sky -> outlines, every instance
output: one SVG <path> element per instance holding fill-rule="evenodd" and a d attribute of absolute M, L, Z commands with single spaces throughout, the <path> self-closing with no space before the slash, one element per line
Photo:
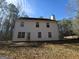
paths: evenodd
<path fill-rule="evenodd" d="M 19 4 L 21 7 L 22 11 L 24 11 L 28 16 L 33 17 L 38 17 L 43 16 L 45 18 L 50 18 L 50 16 L 55 15 L 57 20 L 58 20 L 68 17 L 67 12 L 67 7 L 66 6 L 68 2 L 68 0 L 7 0 L 8 3 L 12 3 L 17 6 Z"/>

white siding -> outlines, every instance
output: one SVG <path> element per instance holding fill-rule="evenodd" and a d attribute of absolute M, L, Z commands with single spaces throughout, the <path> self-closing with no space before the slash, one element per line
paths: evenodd
<path fill-rule="evenodd" d="M 15 24 L 15 26 L 13 34 L 13 41 L 28 41 L 26 38 L 27 38 L 26 35 L 27 37 L 27 32 L 30 32 L 31 33 L 30 40 L 31 41 L 39 41 L 52 40 L 59 40 L 59 33 L 57 25 L 54 21 L 42 21 L 28 20 L 17 20 Z M 25 39 L 24 37 L 23 39 L 19 38 L 17 38 L 18 32 L 25 32 Z M 52 34 L 52 38 L 48 38 L 48 32 L 51 32 Z M 38 32 L 41 32 L 42 33 L 42 37 L 40 38 L 38 38 Z M 21 27 L 20 25 L 21 21 L 24 21 L 24 27 Z M 39 22 L 39 28 L 36 28 L 36 22 Z M 46 27 L 46 23 L 49 22 L 50 26 L 49 28 Z"/>

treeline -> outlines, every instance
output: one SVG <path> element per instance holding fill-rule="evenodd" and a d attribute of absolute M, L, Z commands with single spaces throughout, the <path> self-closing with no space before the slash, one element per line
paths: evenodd
<path fill-rule="evenodd" d="M 66 5 L 67 13 L 69 16 L 68 15 L 69 18 L 62 19 L 61 21 L 58 21 L 59 26 L 60 30 L 60 31 L 64 36 L 73 35 L 78 35 L 79 37 L 79 0 L 68 0 L 67 7 Z"/>
<path fill-rule="evenodd" d="M 77 18 L 71 18 L 67 19 L 63 19 L 59 21 L 58 22 L 59 29 L 60 33 L 64 36 L 70 36 L 75 35 L 79 35 L 79 19 Z"/>

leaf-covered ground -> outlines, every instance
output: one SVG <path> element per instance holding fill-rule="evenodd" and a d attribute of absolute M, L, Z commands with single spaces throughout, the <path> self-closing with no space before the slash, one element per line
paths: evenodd
<path fill-rule="evenodd" d="M 4 47 L 0 47 L 0 56 L 7 57 L 9 57 L 13 59 L 79 59 L 79 44 L 42 44 L 41 46 L 35 47 L 31 46 L 27 47 L 6 47 L 8 46 Z"/>

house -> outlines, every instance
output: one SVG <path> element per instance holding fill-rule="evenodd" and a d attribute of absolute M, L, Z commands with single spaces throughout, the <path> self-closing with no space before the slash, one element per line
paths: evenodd
<path fill-rule="evenodd" d="M 59 40 L 59 32 L 56 20 L 55 21 L 55 17 L 51 16 L 51 19 L 43 18 L 34 18 L 22 17 L 18 18 L 15 22 L 15 25 L 13 31 L 13 36 L 12 40 L 15 41 L 46 41 L 55 40 Z"/>

